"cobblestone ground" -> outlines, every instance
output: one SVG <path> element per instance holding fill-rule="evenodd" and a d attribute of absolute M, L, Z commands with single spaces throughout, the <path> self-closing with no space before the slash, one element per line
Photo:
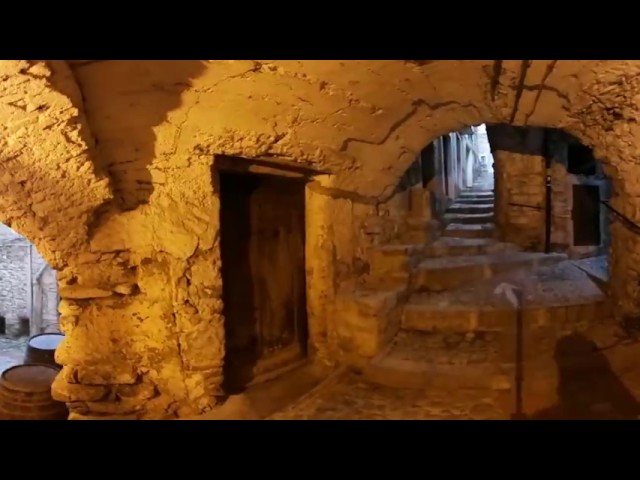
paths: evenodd
<path fill-rule="evenodd" d="M 24 356 L 26 348 L 27 338 L 12 339 L 5 336 L 0 336 L 0 372 L 2 372 L 8 368 L 23 363 Z"/>
<path fill-rule="evenodd" d="M 490 390 L 453 390 L 440 391 L 432 389 L 428 391 L 419 389 L 402 389 L 379 386 L 367 382 L 353 373 L 344 372 L 335 379 L 293 405 L 269 418 L 273 420 L 496 420 L 509 418 L 509 411 L 501 407 L 505 402 L 504 394 Z"/>
<path fill-rule="evenodd" d="M 615 346 L 610 327 L 592 328 L 587 334 L 574 333 L 557 341 L 553 352 L 526 362 L 523 369 L 524 377 L 523 392 L 525 415 L 530 419 L 580 419 L 593 420 L 614 419 L 635 420 L 640 418 L 640 343 Z M 461 388 L 453 384 L 423 388 L 400 388 L 377 385 L 354 373 L 344 371 L 332 377 L 300 400 L 269 418 L 276 420 L 490 420 L 509 419 L 514 408 L 513 390 L 502 390 L 492 385 L 481 388 Z M 447 358 L 436 355 L 435 351 L 445 352 L 462 339 L 436 335 L 424 335 L 424 341 L 408 343 L 408 335 L 399 335 L 392 351 L 395 358 L 415 360 L 419 359 L 434 365 L 445 363 Z M 462 369 L 475 363 L 475 354 L 484 343 L 490 343 L 491 339 L 479 336 L 472 339 L 466 338 L 464 350 L 470 355 L 466 358 L 461 354 L 451 357 L 453 364 Z M 426 354 L 428 343 L 433 351 Z M 490 355 L 485 360 L 491 362 L 494 356 Z M 444 349 L 440 344 L 443 340 L 446 344 Z"/>
<path fill-rule="evenodd" d="M 462 365 L 475 364 L 499 361 L 498 356 L 497 338 L 499 334 L 494 332 L 458 333 L 429 333 L 400 331 L 394 339 L 387 355 L 400 360 L 408 360 L 436 365 L 440 364 L 451 365 Z"/>

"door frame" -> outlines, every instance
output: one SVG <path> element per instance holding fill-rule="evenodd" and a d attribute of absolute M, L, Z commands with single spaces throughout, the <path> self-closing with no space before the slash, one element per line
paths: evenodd
<path fill-rule="evenodd" d="M 212 169 L 212 174 L 219 196 L 220 188 L 220 174 L 229 173 L 276 177 L 283 179 L 289 179 L 303 183 L 302 188 L 304 205 L 303 252 L 304 272 L 303 276 L 304 290 L 301 295 L 305 310 L 304 315 L 306 324 L 300 332 L 296 324 L 296 335 L 298 341 L 283 350 L 281 355 L 276 354 L 273 358 L 267 357 L 257 363 L 253 380 L 247 383 L 246 387 L 268 381 L 307 362 L 314 347 L 310 333 L 311 314 L 308 301 L 310 288 L 309 281 L 308 227 L 307 223 L 308 211 L 307 199 L 308 195 L 308 186 L 315 176 L 324 173 L 284 162 L 226 156 L 215 156 Z M 289 358 L 294 356 L 292 352 L 298 348 L 301 350 L 298 360 L 289 362 Z M 219 218 L 218 222 L 219 228 L 223 228 Z M 226 322 L 223 317 L 223 329 Z M 222 269 L 222 259 L 220 255 L 221 267 Z M 282 367 L 277 366 L 283 363 Z"/>

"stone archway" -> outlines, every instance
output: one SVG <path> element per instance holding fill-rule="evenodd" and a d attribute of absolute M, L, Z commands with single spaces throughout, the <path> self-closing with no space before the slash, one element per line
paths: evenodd
<path fill-rule="evenodd" d="M 0 62 L 0 109 L 3 120 L 0 129 L 0 221 L 28 239 L 35 246 L 45 262 L 61 272 L 61 278 L 68 278 L 69 268 L 82 260 L 88 251 L 90 230 L 95 211 L 111 198 L 109 181 L 100 171 L 100 167 L 93 156 L 93 138 L 88 130 L 82 106 L 81 95 L 65 61 L 5 61 Z M 31 262 L 25 267 L 31 270 L 33 266 Z"/>
<path fill-rule="evenodd" d="M 607 164 L 617 195 L 612 204 L 630 218 L 640 220 L 635 198 L 640 194 L 640 184 L 634 180 L 635 163 L 629 159 L 635 152 L 639 61 L 308 61 L 268 61 L 87 61 L 51 63 L 6 62 L 8 83 L 19 87 L 35 81 L 33 92 L 15 91 L 29 99 L 55 92 L 62 109 L 80 104 L 87 118 L 75 113 L 73 125 L 86 125 L 97 143 L 92 162 L 78 163 L 91 145 L 80 139 L 77 127 L 62 126 L 60 136 L 71 139 L 70 160 L 56 170 L 69 213 L 85 228 L 82 235 L 61 235 L 61 244 L 42 251 L 56 264 L 69 265 L 61 279 L 62 306 L 68 341 L 59 356 L 66 366 L 54 389 L 71 404 L 75 413 L 151 418 L 195 415 L 212 407 L 221 393 L 219 387 L 224 351 L 221 312 L 217 179 L 211 170 L 215 155 L 262 159 L 278 163 L 301 164 L 319 173 L 307 189 L 308 289 L 311 338 L 318 357 L 335 362 L 340 347 L 331 309 L 340 285 L 354 281 L 364 256 L 363 236 L 380 203 L 389 198 L 406 168 L 432 139 L 465 126 L 483 123 L 504 123 L 562 128 L 576 136 Z M 640 242 L 623 229 L 613 230 L 612 275 L 621 313 L 637 313 L 639 256 L 629 255 L 623 263 L 618 252 L 633 252 Z M 42 198 L 28 215 L 16 214 L 11 222 L 26 235 L 38 225 L 50 240 L 67 227 L 64 208 L 51 214 L 45 188 L 36 182 L 27 198 Z M 51 150 L 34 149 L 43 156 L 31 159 L 35 170 L 51 164 Z M 35 128 L 20 135 L 46 135 L 50 128 Z M 99 180 L 93 169 L 108 178 L 114 195 L 111 203 L 106 179 Z M 23 108 L 40 119 L 37 102 Z M 61 141 L 55 151 L 68 152 Z M 52 87 L 57 76 L 62 86 Z"/>

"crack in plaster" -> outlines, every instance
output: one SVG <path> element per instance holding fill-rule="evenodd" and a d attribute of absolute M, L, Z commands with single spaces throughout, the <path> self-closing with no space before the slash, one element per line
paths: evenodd
<path fill-rule="evenodd" d="M 425 106 L 432 111 L 435 111 L 454 105 L 458 106 L 464 109 L 474 109 L 479 113 L 477 107 L 472 103 L 463 104 L 458 101 L 447 101 L 431 104 L 421 99 L 420 99 L 413 102 L 413 106 L 410 111 L 394 122 L 391 125 L 385 135 L 381 139 L 372 141 L 368 140 L 350 137 L 345 139 L 340 146 L 339 152 L 345 152 L 351 143 L 359 143 L 378 146 L 385 144 L 390 137 L 401 127 L 408 121 L 417 114 L 421 106 Z"/>
<path fill-rule="evenodd" d="M 516 92 L 514 105 L 511 113 L 509 123 L 513 124 L 517 115 L 519 106 L 526 81 L 526 77 L 529 69 L 532 63 L 532 60 L 523 60 L 521 64 L 520 69 L 518 83 Z"/>
<path fill-rule="evenodd" d="M 532 117 L 536 110 L 547 80 L 548 80 L 555 68 L 557 64 L 558 60 L 552 60 L 547 66 L 544 74 L 539 86 L 534 102 L 533 106 L 529 113 L 525 116 L 524 125 L 526 126 L 530 118 Z"/>

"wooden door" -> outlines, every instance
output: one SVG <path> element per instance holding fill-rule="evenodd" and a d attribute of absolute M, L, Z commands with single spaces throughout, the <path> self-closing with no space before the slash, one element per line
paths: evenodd
<path fill-rule="evenodd" d="M 304 181 L 265 175 L 222 174 L 221 179 L 221 247 L 226 347 L 225 364 L 225 380 L 232 390 L 250 382 L 258 374 L 270 369 L 283 367 L 282 363 L 296 360 L 306 354 L 307 326 L 304 246 L 305 222 L 305 210 Z M 273 357 L 281 358 L 278 362 L 268 362 Z"/>
<path fill-rule="evenodd" d="M 252 272 L 255 288 L 254 294 L 257 320 L 257 346 L 259 356 L 263 357 L 299 343 L 306 320 L 306 307 L 303 301 L 305 289 L 304 254 L 304 185 L 299 181 L 266 176 L 261 186 L 252 195 L 251 230 L 251 245 L 250 249 Z"/>

